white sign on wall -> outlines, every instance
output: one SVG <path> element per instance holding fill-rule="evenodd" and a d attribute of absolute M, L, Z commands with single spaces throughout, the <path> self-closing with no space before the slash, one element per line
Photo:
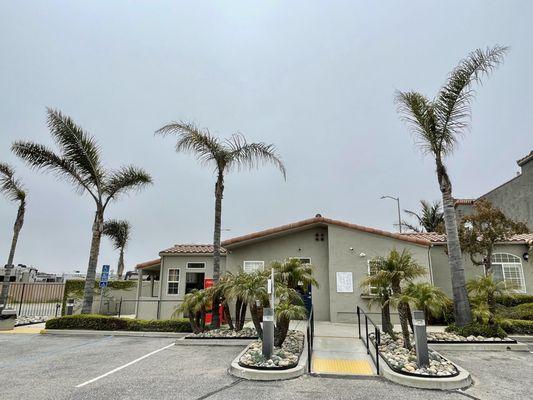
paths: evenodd
<path fill-rule="evenodd" d="M 336 279 L 337 293 L 353 293 L 353 276 L 352 272 L 337 272 L 336 275 Z"/>

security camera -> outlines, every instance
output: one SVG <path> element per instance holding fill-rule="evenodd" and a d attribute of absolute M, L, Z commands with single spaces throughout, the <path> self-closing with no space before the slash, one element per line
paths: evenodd
<path fill-rule="evenodd" d="M 361 252 L 359 256 L 362 257 L 366 257 L 366 254 L 362 252 Z"/>
<path fill-rule="evenodd" d="M 349 250 L 352 251 L 355 249 L 352 247 L 350 247 Z"/>

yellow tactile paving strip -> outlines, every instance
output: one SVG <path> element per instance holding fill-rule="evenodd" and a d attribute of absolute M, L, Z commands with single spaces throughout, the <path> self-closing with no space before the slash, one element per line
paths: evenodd
<path fill-rule="evenodd" d="M 374 373 L 369 362 L 365 360 L 330 359 L 313 358 L 312 363 L 312 371 L 315 373 L 325 373 L 345 375 L 373 375 Z"/>
<path fill-rule="evenodd" d="M 42 330 L 42 328 L 24 327 L 19 327 L 12 330 L 2 331 L 0 331 L 0 334 L 39 334 Z"/>

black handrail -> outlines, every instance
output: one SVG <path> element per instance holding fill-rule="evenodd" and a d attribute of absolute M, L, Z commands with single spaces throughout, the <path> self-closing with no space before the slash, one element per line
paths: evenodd
<path fill-rule="evenodd" d="M 376 367 L 376 371 L 379 376 L 380 372 L 379 361 L 380 356 L 379 351 L 379 347 L 381 339 L 381 332 L 378 327 L 367 314 L 364 310 L 357 306 L 358 330 L 358 336 L 363 342 L 366 348 L 368 354 L 373 361 Z M 373 349 L 375 350 L 375 355 L 370 351 L 371 347 L 370 345 L 368 325 L 369 321 L 374 328 L 374 333 L 375 337 Z M 361 315 L 364 315 L 365 333 L 364 337 L 361 335 Z"/>
<path fill-rule="evenodd" d="M 311 374 L 312 370 L 312 354 L 313 350 L 314 328 L 314 318 L 313 307 L 311 306 L 308 319 L 307 322 L 307 349 L 308 353 L 307 368 L 309 374 Z"/>

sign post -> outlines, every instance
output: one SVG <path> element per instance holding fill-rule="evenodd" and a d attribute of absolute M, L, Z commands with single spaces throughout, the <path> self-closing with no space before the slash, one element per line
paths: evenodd
<path fill-rule="evenodd" d="M 263 331 L 262 352 L 263 356 L 268 360 L 272 355 L 274 347 L 274 305 L 275 297 L 274 274 L 274 269 L 272 269 L 272 273 L 271 278 L 267 280 L 267 293 L 271 295 L 271 308 L 263 308 Z"/>
<path fill-rule="evenodd" d="M 108 285 L 110 266 L 108 265 L 103 265 L 99 284 L 99 288 L 101 289 L 100 297 L 99 314 L 101 314 L 103 301 L 105 290 L 106 289 Z"/>
<path fill-rule="evenodd" d="M 429 358 L 427 340 L 426 328 L 424 312 L 420 310 L 413 310 L 413 325 L 415 341 L 415 346 L 417 358 L 417 362 L 419 367 L 424 367 L 429 365 Z"/>

